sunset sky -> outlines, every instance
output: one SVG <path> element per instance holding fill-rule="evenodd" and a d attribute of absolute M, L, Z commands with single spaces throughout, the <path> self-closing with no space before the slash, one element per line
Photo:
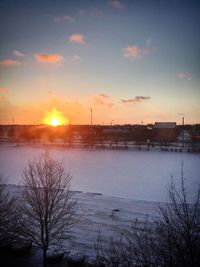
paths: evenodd
<path fill-rule="evenodd" d="M 13 123 L 24 124 L 38 124 L 44 122 L 45 115 L 55 108 L 74 124 L 90 124 L 90 108 L 93 109 L 93 124 L 102 124 L 153 123 L 157 121 L 176 121 L 179 125 L 184 115 L 186 123 L 200 123 L 200 1 L 184 0 L 112 0 L 84 0 L 80 1 L 56 0 L 0 0 L 0 124 L 9 124 Z"/>

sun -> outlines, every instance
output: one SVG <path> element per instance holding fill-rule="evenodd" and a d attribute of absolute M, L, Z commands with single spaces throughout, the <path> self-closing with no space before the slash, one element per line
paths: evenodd
<path fill-rule="evenodd" d="M 69 119 L 66 118 L 61 111 L 59 111 L 55 108 L 53 108 L 52 111 L 48 112 L 50 111 L 45 112 L 46 114 L 45 118 L 44 119 L 44 123 L 48 125 L 50 125 L 54 127 L 67 124 L 69 123 Z"/>
<path fill-rule="evenodd" d="M 55 117 L 53 117 L 50 122 L 50 125 L 55 126 L 53 127 L 60 125 L 60 121 Z"/>

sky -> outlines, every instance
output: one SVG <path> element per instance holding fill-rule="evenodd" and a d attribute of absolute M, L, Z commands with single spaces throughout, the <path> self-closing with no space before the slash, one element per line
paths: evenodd
<path fill-rule="evenodd" d="M 102 125 L 119 124 L 153 123 L 157 121 L 174 121 L 181 125 L 183 116 L 186 123 L 194 124 L 200 122 L 200 1 L 186 0 L 82 0 L 71 1 L 65 0 L 0 0 L 0 124 L 39 124 L 44 122 L 45 116 L 55 109 L 69 121 L 73 124 L 89 124 L 91 107 L 93 111 L 93 123 Z"/>

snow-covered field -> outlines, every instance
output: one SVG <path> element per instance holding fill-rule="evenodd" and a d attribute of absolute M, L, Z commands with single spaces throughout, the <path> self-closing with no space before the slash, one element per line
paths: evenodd
<path fill-rule="evenodd" d="M 111 238 L 119 241 L 121 234 L 130 230 L 131 225 L 136 219 L 140 222 L 140 226 L 144 224 L 148 216 L 148 220 L 149 222 L 153 221 L 158 214 L 159 202 L 141 201 L 109 196 L 105 196 L 93 193 L 88 193 L 74 192 L 74 196 L 77 201 L 77 206 L 78 208 L 75 219 L 75 223 L 68 234 L 67 232 L 63 244 L 63 250 L 76 258 L 76 254 L 81 255 L 86 255 L 92 261 L 95 257 L 95 251 L 94 247 L 100 233 L 101 239 L 106 248 L 109 244 Z M 17 196 L 23 188 L 13 185 L 9 185 L 8 189 L 11 194 Z"/>
<path fill-rule="evenodd" d="M 96 150 L 72 149 L 53 147 L 48 149 L 53 157 L 59 160 L 63 160 L 63 164 L 73 177 L 72 182 L 72 189 L 77 190 L 74 195 L 78 203 L 77 219 L 76 223 L 67 236 L 64 242 L 64 251 L 70 251 L 70 254 L 80 253 L 87 256 L 91 259 L 95 256 L 94 245 L 98 238 L 99 230 L 102 234 L 102 239 L 107 245 L 110 238 L 119 239 L 122 232 L 126 232 L 129 228 L 132 222 L 137 218 L 140 223 L 144 223 L 148 214 L 149 221 L 154 220 L 155 216 L 158 216 L 158 208 L 161 202 L 167 200 L 167 193 L 172 175 L 176 183 L 180 184 L 181 168 L 181 163 L 184 162 L 184 175 L 186 179 L 187 190 L 195 191 L 200 181 L 199 177 L 200 169 L 200 154 L 168 152 L 148 151 Z M 44 148 L 40 146 L 26 146 L 0 145 L 0 172 L 7 177 L 9 184 L 16 184 L 8 187 L 13 196 L 22 189 L 18 186 L 21 182 L 21 174 L 28 162 L 44 152 Z"/>
<path fill-rule="evenodd" d="M 200 154 L 159 151 L 105 150 L 74 149 L 53 147 L 48 149 L 53 157 L 59 160 L 62 160 L 66 170 L 70 172 L 72 176 L 72 189 L 87 192 L 98 192 L 108 196 L 128 198 L 137 200 L 160 201 L 166 201 L 169 184 L 172 176 L 178 185 L 180 182 L 182 160 L 184 164 L 184 176 L 186 180 L 187 189 L 195 191 L 200 181 Z M 28 162 L 39 155 L 44 151 L 44 147 L 27 145 L 22 146 L 8 145 L 0 145 L 0 172 L 8 179 L 8 183 L 13 184 L 21 184 L 21 174 Z"/>

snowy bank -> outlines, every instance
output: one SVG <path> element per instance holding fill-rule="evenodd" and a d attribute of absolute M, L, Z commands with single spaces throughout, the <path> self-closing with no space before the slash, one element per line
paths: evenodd
<path fill-rule="evenodd" d="M 73 191 L 74 196 L 77 200 L 78 208 L 76 216 L 76 222 L 69 233 L 66 233 L 63 245 L 63 249 L 71 255 L 85 255 L 92 259 L 95 255 L 94 245 L 97 240 L 100 231 L 102 234 L 102 241 L 108 242 L 111 237 L 118 240 L 122 232 L 126 232 L 134 221 L 138 219 L 140 223 L 144 223 L 147 216 L 149 221 L 154 220 L 158 214 L 158 208 L 161 203 L 149 201 L 141 201 L 116 197 L 105 196 L 97 193 L 86 193 Z M 9 185 L 7 187 L 10 193 L 15 196 L 20 195 L 23 186 Z"/>

